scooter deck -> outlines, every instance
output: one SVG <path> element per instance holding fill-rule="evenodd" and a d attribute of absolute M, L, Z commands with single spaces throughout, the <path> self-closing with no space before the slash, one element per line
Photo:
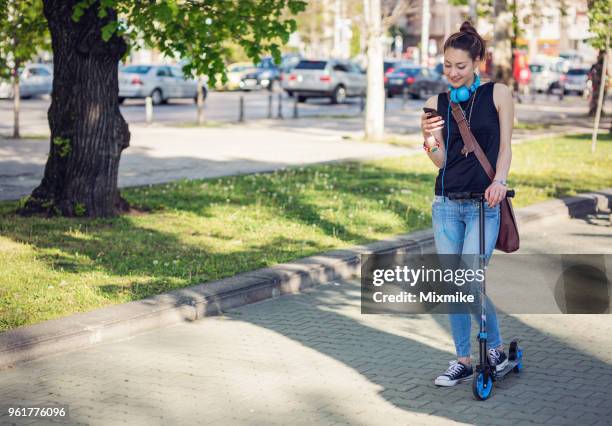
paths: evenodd
<path fill-rule="evenodd" d="M 496 380 L 503 380 L 509 373 L 513 372 L 513 369 L 518 365 L 520 361 L 518 360 L 511 360 L 513 361 L 508 361 L 508 363 L 506 367 L 502 370 L 498 372 L 496 372 Z"/>

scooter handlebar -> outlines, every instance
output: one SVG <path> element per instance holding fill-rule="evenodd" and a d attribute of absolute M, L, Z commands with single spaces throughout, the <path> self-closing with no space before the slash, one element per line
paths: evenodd
<path fill-rule="evenodd" d="M 448 194 L 448 198 L 452 200 L 469 199 L 484 199 L 484 192 L 452 192 Z M 511 198 L 515 196 L 515 191 L 511 189 L 506 191 L 506 196 Z"/>

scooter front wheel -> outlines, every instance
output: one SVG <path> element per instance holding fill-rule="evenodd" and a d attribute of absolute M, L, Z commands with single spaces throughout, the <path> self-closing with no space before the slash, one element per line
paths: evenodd
<path fill-rule="evenodd" d="M 482 370 L 475 375 L 472 386 L 473 393 L 476 399 L 481 400 L 486 400 L 491 396 L 493 388 L 493 382 L 492 378 L 490 374 L 485 374 Z"/>

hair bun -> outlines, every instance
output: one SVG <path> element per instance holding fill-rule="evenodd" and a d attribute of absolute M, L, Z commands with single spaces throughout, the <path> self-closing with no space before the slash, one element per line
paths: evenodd
<path fill-rule="evenodd" d="M 444 44 L 444 53 L 450 47 L 468 52 L 472 60 L 484 59 L 486 54 L 486 43 L 469 21 L 464 21 L 461 26 L 459 31 L 449 36 Z"/>
<path fill-rule="evenodd" d="M 472 25 L 469 21 L 464 21 L 462 25 L 461 26 L 459 31 L 464 32 L 477 34 L 477 31 Z"/>

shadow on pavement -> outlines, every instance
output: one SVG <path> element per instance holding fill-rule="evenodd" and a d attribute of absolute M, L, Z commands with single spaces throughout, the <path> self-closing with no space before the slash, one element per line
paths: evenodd
<path fill-rule="evenodd" d="M 397 407 L 407 411 L 442 416 L 450 420 L 478 424 L 525 423 L 574 424 L 588 420 L 607 419 L 612 413 L 609 389 L 612 385 L 612 370 L 610 364 L 584 352 L 559 338 L 529 325 L 529 315 L 518 317 L 500 314 L 502 332 L 507 342 L 517 336 L 525 352 L 525 369 L 521 374 L 497 383 L 492 398 L 484 403 L 473 400 L 470 382 L 450 388 L 438 388 L 433 385 L 433 379 L 444 371 L 449 360 L 454 358 L 448 322 L 445 315 L 415 315 L 387 316 L 383 319 L 371 321 L 368 315 L 363 319 L 349 309 L 359 309 L 359 286 L 343 283 L 337 286 L 330 284 L 319 287 L 314 292 L 281 298 L 270 315 L 264 315 L 260 304 L 241 308 L 240 315 L 226 314 L 237 321 L 246 321 L 276 332 L 352 368 L 381 388 L 380 395 Z M 548 321 L 567 321 L 571 327 L 571 316 L 548 315 Z M 436 323 L 447 332 L 442 337 L 439 332 L 427 333 Z M 597 316 L 592 321 L 609 321 L 608 316 Z M 594 332 L 604 332 L 608 327 L 599 324 Z M 580 335 L 581 330 L 575 328 L 574 332 Z M 474 339 L 473 348 L 478 348 Z M 380 323 L 375 327 L 368 324 Z"/>

